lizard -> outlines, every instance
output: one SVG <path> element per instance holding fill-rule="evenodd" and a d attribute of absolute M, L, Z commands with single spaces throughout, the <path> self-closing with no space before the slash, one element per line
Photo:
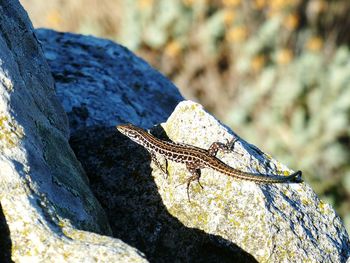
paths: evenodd
<path fill-rule="evenodd" d="M 168 160 L 185 164 L 187 169 L 191 175 L 187 180 L 187 184 L 186 185 L 188 200 L 190 200 L 189 189 L 191 182 L 196 181 L 203 188 L 199 180 L 201 176 L 201 169 L 206 168 L 210 168 L 225 175 L 240 179 L 261 183 L 275 183 L 300 182 L 302 172 L 300 171 L 295 172 L 287 176 L 263 174 L 245 172 L 229 166 L 216 157 L 218 150 L 228 150 L 230 143 L 226 144 L 218 142 L 214 142 L 207 150 L 202 148 L 186 144 L 162 140 L 154 136 L 145 130 L 132 124 L 124 124 L 116 126 L 117 130 L 138 144 L 144 147 L 150 154 L 152 159 L 158 168 L 159 168 L 168 176 L 167 166 Z M 166 159 L 165 170 L 160 164 L 156 157 L 156 153 L 162 156 Z"/>

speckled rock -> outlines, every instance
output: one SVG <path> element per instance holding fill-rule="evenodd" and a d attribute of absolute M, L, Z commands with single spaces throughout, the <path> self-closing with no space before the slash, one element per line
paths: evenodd
<path fill-rule="evenodd" d="M 230 242 L 234 243 L 247 252 L 260 262 L 345 262 L 350 255 L 350 248 L 349 237 L 340 219 L 331 206 L 321 201 L 307 183 L 261 184 L 234 179 L 208 169 L 203 169 L 201 181 L 204 191 L 195 183 L 191 190 L 192 202 L 186 202 L 187 197 L 184 187 L 175 187 L 180 182 L 184 182 L 189 175 L 182 165 L 172 164 L 170 168 L 170 178 L 165 180 L 158 168 L 154 173 L 154 177 L 163 201 L 169 212 L 187 226 L 200 229 L 207 233 L 218 235 Z M 166 123 L 162 125 L 168 137 L 174 141 L 198 146 L 207 149 L 213 141 L 219 141 L 224 142 L 233 138 L 233 133 L 222 125 L 214 118 L 204 111 L 200 105 L 190 102 L 183 102 L 175 110 Z M 288 174 L 292 172 L 287 167 L 240 138 L 232 153 L 221 153 L 218 157 L 231 166 L 249 172 L 275 174 Z"/>
<path fill-rule="evenodd" d="M 66 116 L 54 93 L 54 83 L 41 49 L 34 35 L 32 26 L 25 12 L 17 1 L 0 1 L 0 8 L 0 203 L 0 262 L 77 262 L 113 262 L 122 261 L 144 262 L 144 257 L 137 250 L 114 238 L 100 235 L 104 234 L 111 235 L 111 230 L 106 215 L 89 188 L 88 179 L 76 158 L 68 143 L 68 128 Z"/>

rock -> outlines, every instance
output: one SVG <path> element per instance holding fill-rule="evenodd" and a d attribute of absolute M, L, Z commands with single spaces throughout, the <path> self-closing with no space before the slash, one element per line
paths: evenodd
<path fill-rule="evenodd" d="M 350 248 L 349 237 L 342 222 L 331 206 L 320 200 L 311 188 L 305 183 L 262 184 L 234 179 L 208 169 L 203 169 L 201 181 L 204 190 L 194 183 L 191 191 L 193 201 L 186 203 L 186 192 L 183 187 L 175 187 L 180 182 L 184 182 L 189 175 L 185 168 L 173 163 L 170 168 L 172 176 L 166 181 L 157 168 L 154 173 L 154 177 L 163 201 L 169 213 L 175 216 L 188 227 L 200 229 L 207 233 L 218 235 L 228 241 L 235 244 L 251 255 L 260 262 L 344 262 L 350 255 Z M 166 122 L 162 125 L 168 137 L 174 141 L 198 146 L 207 149 L 213 141 L 219 141 L 224 142 L 233 138 L 238 138 L 230 130 L 223 126 L 214 118 L 204 111 L 200 105 L 190 102 L 182 102 L 175 110 Z M 252 145 L 239 138 L 234 148 L 235 152 L 229 153 L 222 153 L 218 157 L 231 166 L 247 172 L 274 174 L 289 173 L 293 172 L 282 164 Z"/>
<path fill-rule="evenodd" d="M 85 132 L 87 127 L 111 127 L 118 123 L 132 122 L 144 128 L 166 120 L 182 97 L 176 87 L 162 75 L 146 63 L 124 47 L 107 40 L 99 39 L 94 37 L 65 33 L 59 33 L 50 30 L 38 29 L 36 34 L 42 45 L 56 83 L 56 93 L 69 117 L 70 130 L 74 137 L 80 131 Z"/>
<path fill-rule="evenodd" d="M 114 235 L 143 252 L 151 262 L 310 262 L 344 262 L 350 255 L 349 237 L 341 221 L 332 208 L 321 201 L 306 183 L 295 183 L 267 185 L 238 180 L 204 168 L 201 179 L 204 190 L 194 183 L 191 187 L 191 202 L 188 202 L 184 183 L 189 174 L 182 164 L 169 163 L 170 177 L 166 178 L 150 160 L 150 156 L 145 150 L 117 132 L 113 125 L 127 122 L 146 127 L 162 122 L 181 98 L 172 84 L 124 49 L 108 41 L 87 37 L 40 30 L 37 35 L 41 41 L 57 84 L 58 93 L 72 124 L 71 144 L 89 177 L 92 189 L 107 213 Z M 215 141 L 224 142 L 235 134 L 196 104 L 188 101 L 180 103 L 166 122 L 153 130 L 159 137 L 165 134 L 172 140 L 207 148 Z M 247 171 L 265 173 L 291 173 L 288 168 L 257 148 L 238 137 L 233 153 L 221 153 L 217 156 L 231 166 Z M 123 83 L 109 94 L 98 79 L 108 79 L 110 83 L 123 78 L 123 72 L 134 72 L 131 77 L 123 79 Z M 161 79 L 161 89 L 147 89 L 147 84 L 135 90 L 130 82 L 149 83 Z M 85 63 L 92 66 L 87 72 L 106 72 L 107 76 L 85 73 L 78 76 L 78 69 L 85 69 Z M 117 70 L 115 74 L 99 69 L 114 67 L 114 63 L 125 66 L 123 71 Z M 156 94 L 162 100 L 142 100 L 147 92 Z M 117 105 L 108 100 L 104 103 L 105 93 L 124 99 L 116 99 Z M 64 78 L 74 75 L 74 80 L 64 87 Z M 73 66 L 80 56 L 82 52 L 85 60 Z M 98 62 L 102 59 L 108 61 L 106 68 Z M 96 85 L 92 90 L 86 83 L 90 79 L 92 85 Z M 94 90 L 94 99 L 89 99 L 90 91 Z M 93 55 L 95 50 L 100 50 L 99 56 Z M 90 52 L 79 51 L 82 46 Z M 94 103 L 107 104 L 98 107 Z M 80 109 L 75 112 L 74 105 Z M 139 69 L 135 75 L 135 68 Z"/>
<path fill-rule="evenodd" d="M 111 235 L 111 229 L 104 211 L 90 190 L 88 179 L 68 143 L 69 130 L 66 116 L 54 92 L 54 83 L 48 66 L 35 37 L 33 29 L 28 17 L 18 1 L 0 1 L 0 176 L 0 262 L 63 262 L 82 262 L 90 261 L 111 262 L 122 261 L 145 262 L 144 257 L 140 252 L 119 240 L 98 234 Z"/>

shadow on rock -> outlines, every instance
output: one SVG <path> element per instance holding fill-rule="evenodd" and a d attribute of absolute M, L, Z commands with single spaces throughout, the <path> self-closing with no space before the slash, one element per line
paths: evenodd
<path fill-rule="evenodd" d="M 1 204 L 0 205 L 0 262 L 7 263 L 9 262 L 13 262 L 11 258 L 11 254 L 12 244 L 10 236 L 10 231 L 6 221 L 6 219 L 3 212 Z"/>
<path fill-rule="evenodd" d="M 109 128 L 101 127 L 93 127 L 75 133 L 71 139 L 71 145 L 89 177 L 92 190 L 107 213 L 115 238 L 120 239 L 143 252 L 150 262 L 257 262 L 253 256 L 243 250 L 235 244 L 219 236 L 208 234 L 201 230 L 186 227 L 176 218 L 169 214 L 163 203 L 151 174 L 150 161 L 150 156 L 146 150 L 119 133 L 114 127 Z"/>

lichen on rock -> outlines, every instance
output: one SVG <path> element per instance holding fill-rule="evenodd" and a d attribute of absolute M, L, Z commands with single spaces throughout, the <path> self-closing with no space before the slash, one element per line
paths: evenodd
<path fill-rule="evenodd" d="M 164 179 L 159 170 L 155 168 L 155 180 L 165 205 L 171 214 L 176 217 L 187 226 L 200 229 L 209 234 L 216 234 L 233 243 L 252 255 L 260 262 L 343 262 L 350 254 L 350 248 L 349 237 L 339 217 L 331 206 L 322 202 L 307 183 L 257 184 L 252 182 L 236 179 L 209 169 L 202 169 L 201 183 L 204 187 L 203 191 L 197 184 L 191 187 L 191 202 L 187 201 L 185 187 L 176 187 L 179 182 L 184 182 L 189 175 L 184 166 L 180 164 L 171 163 L 171 180 Z M 277 174 L 282 170 L 288 174 L 290 170 L 284 165 L 265 154 L 254 146 L 246 142 L 220 123 L 203 109 L 201 105 L 188 101 L 179 104 L 167 121 L 161 125 L 171 140 L 197 146 L 206 149 L 215 141 L 224 142 L 233 138 L 239 138 L 232 153 L 219 153 L 218 157 L 232 167 L 249 172 L 269 174 Z"/>
<path fill-rule="evenodd" d="M 69 133 L 67 118 L 55 94 L 53 79 L 28 17 L 18 1 L 0 1 L 0 171 L 0 262 L 114 262 L 118 261 L 131 262 L 146 262 L 142 253 L 118 239 L 102 235 L 111 235 L 111 229 L 105 213 L 89 187 L 88 179 L 68 143 Z"/>
<path fill-rule="evenodd" d="M 6 148 L 11 148 L 17 146 L 20 140 L 23 138 L 24 134 L 23 128 L 19 125 L 13 117 L 0 112 L 0 153 Z"/>

